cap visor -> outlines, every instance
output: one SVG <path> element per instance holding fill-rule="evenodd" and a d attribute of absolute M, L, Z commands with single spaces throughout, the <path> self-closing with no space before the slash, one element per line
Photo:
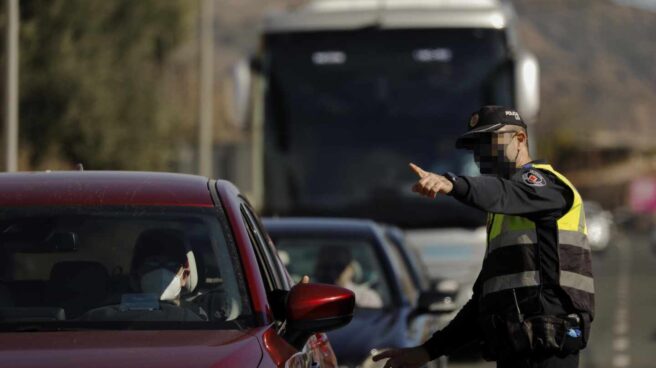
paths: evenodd
<path fill-rule="evenodd" d="M 481 126 L 471 130 L 462 135 L 457 139 L 455 144 L 457 149 L 470 149 L 474 146 L 478 144 L 478 139 L 481 134 L 487 133 L 495 131 L 503 126 L 505 124 L 497 123 L 496 124 Z"/>

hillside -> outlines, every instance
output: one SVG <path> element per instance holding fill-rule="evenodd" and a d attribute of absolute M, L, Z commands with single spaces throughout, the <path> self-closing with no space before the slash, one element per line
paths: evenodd
<path fill-rule="evenodd" d="M 574 1 L 562 0 L 515 0 L 514 3 L 520 16 L 521 34 L 531 50 L 535 52 L 540 60 L 542 75 L 542 124 L 549 127 L 549 131 L 564 130 L 587 135 L 596 130 L 618 132 L 624 145 L 643 143 L 638 137 L 653 136 L 656 131 L 654 120 L 656 112 L 656 56 L 656 45 L 653 40 L 656 30 L 656 13 L 619 5 L 609 1 L 591 0 Z"/>

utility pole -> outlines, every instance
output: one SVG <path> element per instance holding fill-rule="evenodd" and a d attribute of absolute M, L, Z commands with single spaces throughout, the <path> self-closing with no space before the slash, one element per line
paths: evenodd
<path fill-rule="evenodd" d="M 19 5 L 18 0 L 6 0 L 5 4 L 7 11 L 6 48 L 6 80 L 5 103 L 4 129 L 5 151 L 5 170 L 9 172 L 14 172 L 18 170 L 18 63 L 18 55 L 19 51 L 18 46 L 19 24 Z"/>
<path fill-rule="evenodd" d="M 199 93 L 200 97 L 199 106 L 199 120 L 198 139 L 199 161 L 198 166 L 199 174 L 210 177 L 214 175 L 213 158 L 213 70 L 214 42 L 213 31 L 214 9 L 214 0 L 199 0 L 200 10 L 200 49 L 199 56 L 200 60 L 199 71 Z"/>

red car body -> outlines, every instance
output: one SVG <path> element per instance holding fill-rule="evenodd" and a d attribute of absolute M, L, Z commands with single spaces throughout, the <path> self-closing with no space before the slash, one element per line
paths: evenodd
<path fill-rule="evenodd" d="M 192 175 L 140 172 L 90 172 L 59 172 L 0 174 L 0 207 L 61 206 L 152 206 L 217 207 L 224 213 L 229 223 L 247 284 L 252 309 L 256 315 L 257 327 L 244 330 L 168 330 L 146 331 L 123 330 L 115 331 L 100 330 L 0 332 L 0 367 L 163 367 L 307 367 L 314 361 L 322 367 L 336 367 L 335 356 L 322 328 L 333 328 L 340 324 L 310 327 L 300 325 L 341 317 L 341 325 L 348 322 L 353 313 L 354 297 L 352 293 L 344 289 L 315 284 L 291 285 L 291 278 L 286 274 L 289 302 L 285 307 L 286 323 L 292 325 L 296 323 L 307 333 L 300 345 L 292 343 L 277 331 L 274 309 L 265 285 L 252 239 L 242 212 L 248 202 L 231 183 Z"/>

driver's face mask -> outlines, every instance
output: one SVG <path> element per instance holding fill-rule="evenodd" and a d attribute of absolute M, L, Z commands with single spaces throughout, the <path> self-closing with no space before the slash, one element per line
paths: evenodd
<path fill-rule="evenodd" d="M 503 136 L 509 133 L 516 133 L 509 131 L 505 132 L 498 132 L 487 134 L 483 134 L 477 137 L 477 142 L 473 146 L 473 152 L 475 161 L 479 168 L 481 174 L 486 175 L 499 175 L 508 178 L 516 171 L 516 163 L 507 158 L 506 152 L 510 143 L 515 136 L 508 138 Z"/>
<path fill-rule="evenodd" d="M 150 293 L 158 295 L 160 300 L 165 301 L 173 301 L 177 299 L 181 293 L 182 283 L 181 276 L 166 268 L 156 268 L 142 275 L 140 282 L 141 290 L 145 293 Z"/>

